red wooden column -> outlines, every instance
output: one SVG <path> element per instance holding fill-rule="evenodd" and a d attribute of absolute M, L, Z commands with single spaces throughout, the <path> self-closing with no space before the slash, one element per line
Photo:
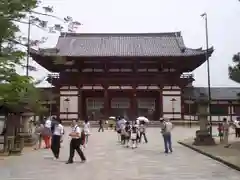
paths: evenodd
<path fill-rule="evenodd" d="M 136 84 L 135 86 L 134 84 L 133 89 L 131 96 L 131 100 L 130 104 L 131 102 L 130 107 L 131 105 L 130 109 L 131 113 L 130 111 L 131 116 L 131 118 L 130 116 L 131 120 L 135 120 L 137 117 L 136 118 L 137 114 L 137 97 L 136 88 Z"/>
<path fill-rule="evenodd" d="M 83 96 L 82 98 L 83 95 L 82 90 L 83 92 L 82 87 L 82 85 L 81 85 L 79 86 L 78 87 L 78 119 L 80 120 L 84 120 L 83 105 Z"/>
<path fill-rule="evenodd" d="M 153 118 L 152 120 L 159 120 L 160 116 L 160 109 L 161 105 L 160 98 L 161 95 L 159 91 L 161 90 L 158 90 L 156 95 L 155 104 L 155 108 Z"/>
<path fill-rule="evenodd" d="M 162 117 L 163 115 L 163 101 L 162 88 L 164 88 L 160 86 L 159 94 L 158 103 L 159 103 L 157 111 L 158 110 L 159 111 L 158 115 L 158 119 Z"/>
<path fill-rule="evenodd" d="M 109 117 L 109 112 L 110 108 L 109 105 L 109 97 L 108 88 L 106 85 L 104 88 L 104 117 L 107 118 Z"/>
<path fill-rule="evenodd" d="M 185 113 L 184 104 L 184 99 L 183 95 L 184 93 L 184 89 L 183 91 L 184 87 L 183 86 L 179 86 L 181 89 L 181 119 L 184 120 L 184 111 Z M 189 113 L 190 113 L 190 112 L 189 111 Z M 190 116 L 191 116 L 191 115 L 190 114 Z"/>
<path fill-rule="evenodd" d="M 60 85 L 58 84 L 55 86 L 57 95 L 59 95 L 59 96 L 56 101 L 56 105 L 57 111 L 56 109 L 57 113 L 56 115 L 58 119 L 60 119 L 60 100 L 61 96 L 60 91 Z"/>

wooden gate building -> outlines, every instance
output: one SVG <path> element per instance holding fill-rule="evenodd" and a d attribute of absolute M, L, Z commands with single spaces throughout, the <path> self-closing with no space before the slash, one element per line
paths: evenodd
<path fill-rule="evenodd" d="M 62 33 L 59 38 L 56 47 L 47 49 L 31 50 L 31 55 L 36 62 L 50 71 L 59 74 L 48 79 L 54 86 L 59 95 L 57 102 L 58 110 L 57 114 L 62 120 L 83 119 L 90 115 L 95 118 L 110 117 L 108 116 L 122 115 L 130 119 L 143 115 L 147 116 L 153 120 L 157 120 L 161 117 L 165 117 L 177 119 L 183 118 L 182 111 L 183 104 L 182 93 L 184 87 L 191 86 L 194 79 L 191 73 L 194 70 L 206 61 L 206 53 L 209 57 L 213 51 L 213 47 L 207 50 L 186 48 L 180 32 L 175 32 L 171 33 L 154 33 L 132 34 L 88 34 Z"/>

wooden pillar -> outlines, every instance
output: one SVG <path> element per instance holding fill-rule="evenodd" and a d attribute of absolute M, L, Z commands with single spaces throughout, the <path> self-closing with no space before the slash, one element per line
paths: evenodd
<path fill-rule="evenodd" d="M 180 86 L 179 86 L 181 89 L 181 120 L 184 120 L 184 110 L 185 112 L 184 105 L 184 96 L 183 98 L 184 90 L 183 91 L 184 87 Z M 190 98 L 189 97 L 189 99 L 190 99 Z M 190 113 L 190 112 L 189 111 L 189 113 Z M 190 114 L 190 116 L 191 116 L 191 115 Z"/>
<path fill-rule="evenodd" d="M 162 91 L 162 87 L 160 86 L 159 94 L 159 98 L 158 101 L 159 105 L 157 111 L 159 111 L 158 114 L 158 121 L 163 115 L 163 104 Z"/>
<path fill-rule="evenodd" d="M 232 101 L 228 101 L 228 107 L 230 116 L 230 120 L 232 123 L 233 119 L 232 117 L 233 115 L 233 106 Z"/>
<path fill-rule="evenodd" d="M 152 120 L 159 120 L 160 116 L 160 106 L 161 108 L 160 95 L 161 95 L 158 90 L 155 101 L 155 105 L 154 116 Z"/>
<path fill-rule="evenodd" d="M 109 96 L 108 89 L 106 86 L 104 89 L 104 109 L 103 113 L 104 111 L 104 116 L 106 119 L 109 118 L 109 109 L 110 111 L 109 102 Z"/>
<path fill-rule="evenodd" d="M 78 86 L 78 119 L 80 120 L 84 120 L 85 119 L 83 109 L 83 96 L 82 98 L 83 95 L 82 90 L 83 92 L 82 87 L 83 86 Z"/>
<path fill-rule="evenodd" d="M 136 90 L 136 86 L 133 86 L 133 89 L 131 97 L 131 105 L 130 103 L 131 109 L 130 107 L 131 111 L 130 115 L 131 113 L 131 119 L 134 120 L 137 118 L 137 107 L 138 109 L 137 102 L 137 97 Z"/>
<path fill-rule="evenodd" d="M 60 101 L 61 97 L 60 90 L 61 87 L 58 83 L 56 87 L 55 86 L 57 94 L 58 95 L 60 96 L 57 98 L 56 105 L 56 110 L 57 114 L 56 115 L 59 120 L 60 118 L 60 112 L 61 114 L 60 110 L 61 112 L 60 107 Z"/>

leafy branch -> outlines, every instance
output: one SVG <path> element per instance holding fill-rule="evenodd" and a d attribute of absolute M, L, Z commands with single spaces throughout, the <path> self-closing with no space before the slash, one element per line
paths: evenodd
<path fill-rule="evenodd" d="M 240 83 L 240 53 L 236 54 L 235 54 L 232 59 L 232 61 L 234 65 L 233 66 L 229 66 L 228 68 L 229 72 L 229 78 L 234 81 L 238 83 Z"/>

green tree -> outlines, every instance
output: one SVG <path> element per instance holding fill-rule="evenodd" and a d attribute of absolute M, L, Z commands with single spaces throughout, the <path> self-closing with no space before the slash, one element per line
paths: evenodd
<path fill-rule="evenodd" d="M 79 22 L 75 21 L 70 17 L 68 16 L 62 19 L 57 17 L 53 15 L 53 7 L 42 5 L 39 0 L 0 0 L 0 70 L 0 83 L 5 85 L 0 86 L 0 105 L 10 106 L 11 108 L 19 106 L 19 104 L 24 104 L 28 106 L 31 106 L 34 111 L 39 111 L 41 108 L 40 97 L 41 99 L 40 91 L 34 86 L 40 82 L 34 82 L 33 77 L 19 75 L 16 71 L 16 67 L 19 66 L 25 67 L 29 70 L 36 70 L 36 68 L 28 65 L 30 64 L 25 65 L 24 60 L 26 57 L 29 58 L 29 49 L 33 46 L 37 46 L 40 44 L 45 42 L 47 38 L 43 37 L 39 37 L 37 40 L 33 40 L 28 37 L 23 37 L 19 35 L 20 30 L 17 24 L 20 23 L 25 24 L 30 26 L 35 26 L 41 29 L 50 33 L 54 33 L 65 30 L 61 23 L 67 24 L 68 31 L 74 32 L 77 26 L 81 25 Z M 47 21 L 42 18 L 44 16 L 57 19 L 59 23 L 49 25 Z M 35 8 L 41 8 L 44 12 L 37 12 Z M 25 50 L 20 49 L 19 45 L 25 47 Z"/>
<path fill-rule="evenodd" d="M 238 83 L 240 83 L 240 53 L 236 54 L 235 54 L 232 59 L 232 60 L 234 64 L 233 66 L 229 66 L 229 78 L 234 81 Z"/>
<path fill-rule="evenodd" d="M 25 58 L 26 54 L 24 51 L 20 50 L 16 43 L 17 39 L 19 39 L 18 35 L 19 29 L 15 22 L 25 18 L 27 12 L 28 12 L 32 9 L 36 8 L 38 4 L 38 0 L 0 0 L 0 63 L 0 81 L 1 85 L 0 90 L 0 103 L 1 107 L 7 107 L 13 111 L 17 110 L 24 105 L 29 108 L 33 103 L 35 108 L 39 104 L 32 101 L 38 101 L 38 88 L 35 88 L 35 83 L 31 77 L 19 75 L 16 71 L 16 66 L 22 66 L 23 59 Z M 33 109 L 36 110 L 36 108 Z M 22 109 L 19 110 L 22 111 Z"/>

